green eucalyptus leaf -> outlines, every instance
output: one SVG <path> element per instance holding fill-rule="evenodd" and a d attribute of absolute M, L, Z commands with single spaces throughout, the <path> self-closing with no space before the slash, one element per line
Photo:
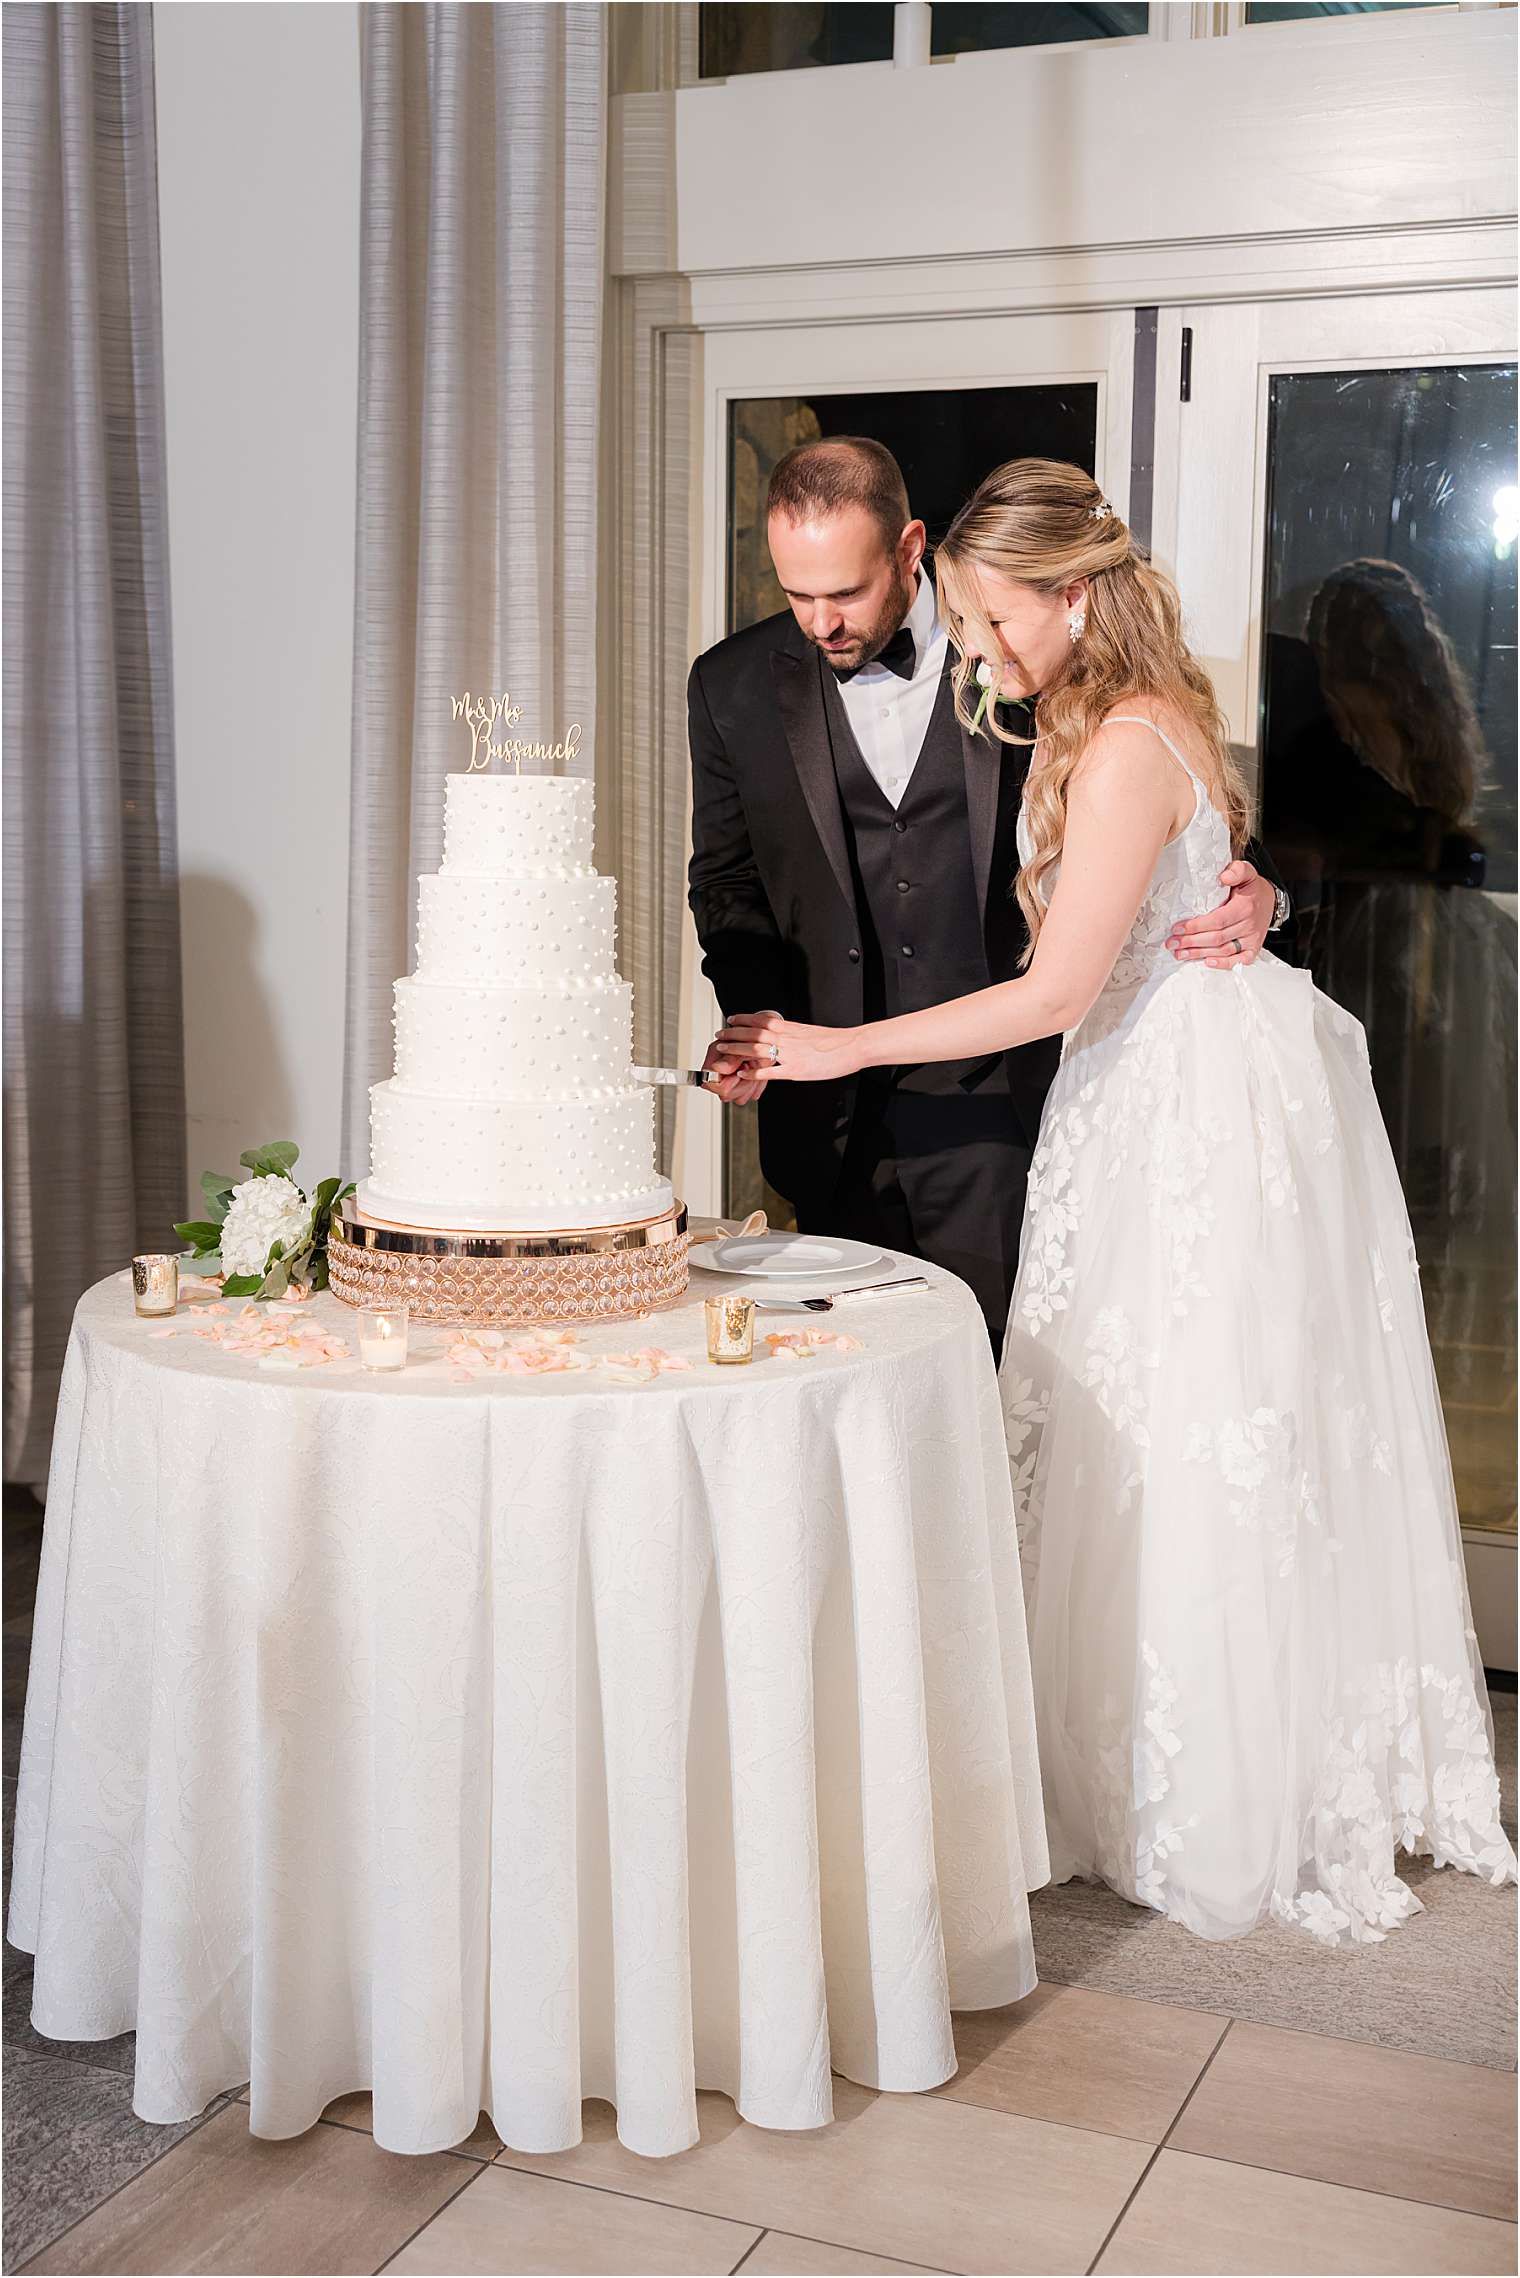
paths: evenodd
<path fill-rule="evenodd" d="M 184 1240 L 188 1242 L 199 1252 L 219 1248 L 222 1231 L 220 1223 L 207 1221 L 189 1221 L 175 1224 L 174 1231 Z"/>
<path fill-rule="evenodd" d="M 203 1199 L 209 1215 L 219 1223 L 225 1218 L 235 1182 L 223 1173 L 207 1172 L 202 1174 L 200 1183 Z"/>
<path fill-rule="evenodd" d="M 261 1290 L 263 1277 L 258 1275 L 232 1275 L 227 1277 L 224 1286 L 224 1293 L 229 1296 L 257 1296 Z"/>
<path fill-rule="evenodd" d="M 299 1156 L 299 1148 L 294 1142 L 282 1139 L 244 1152 L 239 1161 L 257 1176 L 288 1176 Z"/>
<path fill-rule="evenodd" d="M 188 1274 L 200 1277 L 210 1277 L 222 1271 L 219 1254 L 215 1251 L 191 1256 L 181 1256 L 178 1260 L 178 1269 L 181 1274 Z"/>

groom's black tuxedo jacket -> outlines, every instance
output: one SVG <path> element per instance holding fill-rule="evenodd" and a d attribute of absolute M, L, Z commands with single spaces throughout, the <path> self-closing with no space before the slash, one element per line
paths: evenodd
<path fill-rule="evenodd" d="M 787 610 L 723 641 L 696 660 L 687 689 L 694 796 L 690 899 L 707 973 L 725 1014 L 771 1008 L 805 1022 L 852 1027 L 865 1018 L 862 924 L 827 715 L 824 663 Z M 1014 977 L 1027 935 L 1011 888 L 1017 869 L 1015 830 L 1028 750 L 958 731 L 963 759 L 972 869 L 991 982 Z M 850 1132 L 860 1079 L 834 1084 L 773 1084 L 759 1103 L 761 1160 L 768 1181 L 814 1223 L 828 1210 Z M 1003 1056 L 1014 1117 L 1032 1147 L 1060 1043 L 1049 1038 Z"/>

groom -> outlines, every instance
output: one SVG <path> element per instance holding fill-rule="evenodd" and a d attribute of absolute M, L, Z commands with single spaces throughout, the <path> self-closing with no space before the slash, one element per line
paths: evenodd
<path fill-rule="evenodd" d="M 725 640 L 697 659 L 688 681 L 694 842 L 688 892 L 707 973 L 725 1015 L 770 1008 L 797 1020 L 846 1026 L 919 1009 L 1015 976 L 1027 937 L 1011 888 L 1017 871 L 1015 829 L 1028 749 L 965 735 L 952 709 L 951 652 L 922 563 L 926 539 L 891 453 L 870 439 L 836 438 L 799 446 L 776 465 L 768 491 L 768 544 L 790 608 Z M 725 1101 L 759 1099 L 761 1163 L 768 1182 L 793 1203 L 800 1230 L 855 1238 L 941 1264 L 971 1285 L 999 1351 L 1014 1277 L 1028 1171 L 1059 1039 L 974 1061 L 867 1071 L 838 1083 L 765 1085 L 763 1078 L 727 1077 L 717 1088 Z M 1206 955 L 1233 935 L 1254 955 L 1285 903 L 1248 862 L 1222 872 L 1224 906 L 1188 922 L 1180 949 Z"/>

